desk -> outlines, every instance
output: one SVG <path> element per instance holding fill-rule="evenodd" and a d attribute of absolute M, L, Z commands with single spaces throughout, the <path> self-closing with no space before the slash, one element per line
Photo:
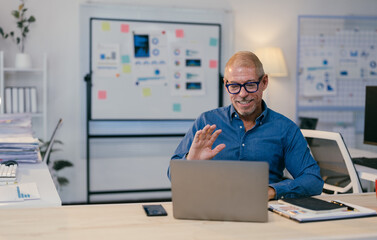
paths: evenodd
<path fill-rule="evenodd" d="M 268 213 L 269 221 L 265 223 L 206 221 L 182 220 L 174 219 L 172 215 L 172 203 L 162 203 L 168 213 L 168 217 L 147 217 L 142 208 L 142 204 L 120 204 L 63 206 L 59 208 L 27 209 L 10 209 L 2 210 L 0 221 L 1 228 L 6 230 L 1 232 L 1 237 L 5 239 L 36 239 L 40 240 L 49 239 L 89 239 L 93 240 L 100 239 L 161 239 L 165 240 L 190 239 L 269 239 L 328 239 L 335 238 L 339 239 L 350 238 L 372 237 L 377 238 L 377 217 L 306 223 L 301 224 L 283 217 L 271 212 Z M 351 195 L 339 195 L 335 198 L 377 210 L 377 202 L 375 192 Z M 334 195 L 319 196 L 325 199 L 333 199 Z"/>
<path fill-rule="evenodd" d="M 20 202 L 0 203 L 0 208 L 31 208 L 54 207 L 61 206 L 61 200 L 58 194 L 52 179 L 48 168 L 46 164 L 44 163 L 29 164 L 25 163 L 19 163 L 17 177 L 18 182 L 21 183 L 35 182 L 37 186 L 41 198 L 37 200 L 28 200 Z"/>
<path fill-rule="evenodd" d="M 374 183 L 377 178 L 377 169 L 375 169 L 355 164 L 355 167 L 358 173 L 360 179 L 362 179 L 373 182 Z M 351 157 L 362 157 L 373 158 L 377 158 L 377 153 L 364 150 L 350 148 L 349 150 Z"/>

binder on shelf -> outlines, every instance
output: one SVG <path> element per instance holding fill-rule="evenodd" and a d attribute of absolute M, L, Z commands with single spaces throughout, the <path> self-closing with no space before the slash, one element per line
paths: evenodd
<path fill-rule="evenodd" d="M 18 90 L 18 107 L 19 113 L 23 113 L 25 112 L 25 108 L 24 93 L 25 92 L 23 87 L 19 87 Z"/>
<path fill-rule="evenodd" d="M 30 91 L 31 107 L 31 112 L 33 113 L 37 113 L 37 91 L 36 87 L 32 87 L 31 89 L 30 87 Z"/>
<path fill-rule="evenodd" d="M 8 88 L 5 88 L 5 113 L 12 113 L 12 89 L 10 87 L 6 87 Z"/>
<path fill-rule="evenodd" d="M 31 104 L 30 93 L 30 89 L 31 88 L 27 87 L 25 89 L 25 112 L 30 113 L 31 111 Z"/>
<path fill-rule="evenodd" d="M 12 87 L 12 113 L 18 113 L 18 89 L 16 87 Z"/>

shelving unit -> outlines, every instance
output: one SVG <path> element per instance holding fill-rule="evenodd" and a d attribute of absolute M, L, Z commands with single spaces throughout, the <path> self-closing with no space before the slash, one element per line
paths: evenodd
<path fill-rule="evenodd" d="M 32 117 L 33 125 L 33 130 L 36 137 L 44 139 L 42 140 L 47 140 L 47 54 L 44 54 L 43 57 L 41 67 L 34 67 L 26 69 L 20 69 L 13 67 L 5 67 L 4 58 L 4 52 L 0 51 L 0 114 L 5 114 L 5 87 L 35 87 L 37 91 L 37 113 L 30 113 Z"/>

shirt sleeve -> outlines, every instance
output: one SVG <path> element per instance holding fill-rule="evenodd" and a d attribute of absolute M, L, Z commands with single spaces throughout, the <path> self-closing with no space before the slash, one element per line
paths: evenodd
<path fill-rule="evenodd" d="M 288 171 L 294 179 L 287 179 L 277 183 L 270 184 L 270 186 L 274 188 L 276 192 L 276 199 L 285 198 L 289 198 L 306 197 L 321 194 L 324 183 L 320 175 L 320 168 L 312 156 L 306 141 L 298 127 L 295 125 L 287 129 L 284 147 L 285 165 Z"/>

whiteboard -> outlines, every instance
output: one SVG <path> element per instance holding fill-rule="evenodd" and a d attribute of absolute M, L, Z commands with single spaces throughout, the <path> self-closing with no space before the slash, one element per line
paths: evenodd
<path fill-rule="evenodd" d="M 220 87 L 219 74 L 220 70 L 221 24 L 159 21 L 124 19 L 90 18 L 90 61 L 91 83 L 90 101 L 91 119 L 120 119 L 127 120 L 144 119 L 148 120 L 153 119 L 173 120 L 178 119 L 194 119 L 203 112 L 220 106 Z"/>
<path fill-rule="evenodd" d="M 371 85 L 377 85 L 377 16 L 299 16 L 298 22 L 297 81 L 297 117 L 309 117 L 318 119 L 317 129 L 328 131 L 340 132 L 345 140 L 348 147 L 359 148 L 358 141 L 362 144 L 362 137 L 364 121 L 365 87 Z"/>
<path fill-rule="evenodd" d="M 299 21 L 298 44 L 298 99 L 298 106 L 307 109 L 319 107 L 350 108 L 363 107 L 365 102 L 365 85 L 377 85 L 377 17 L 351 16 L 300 16 Z"/>

